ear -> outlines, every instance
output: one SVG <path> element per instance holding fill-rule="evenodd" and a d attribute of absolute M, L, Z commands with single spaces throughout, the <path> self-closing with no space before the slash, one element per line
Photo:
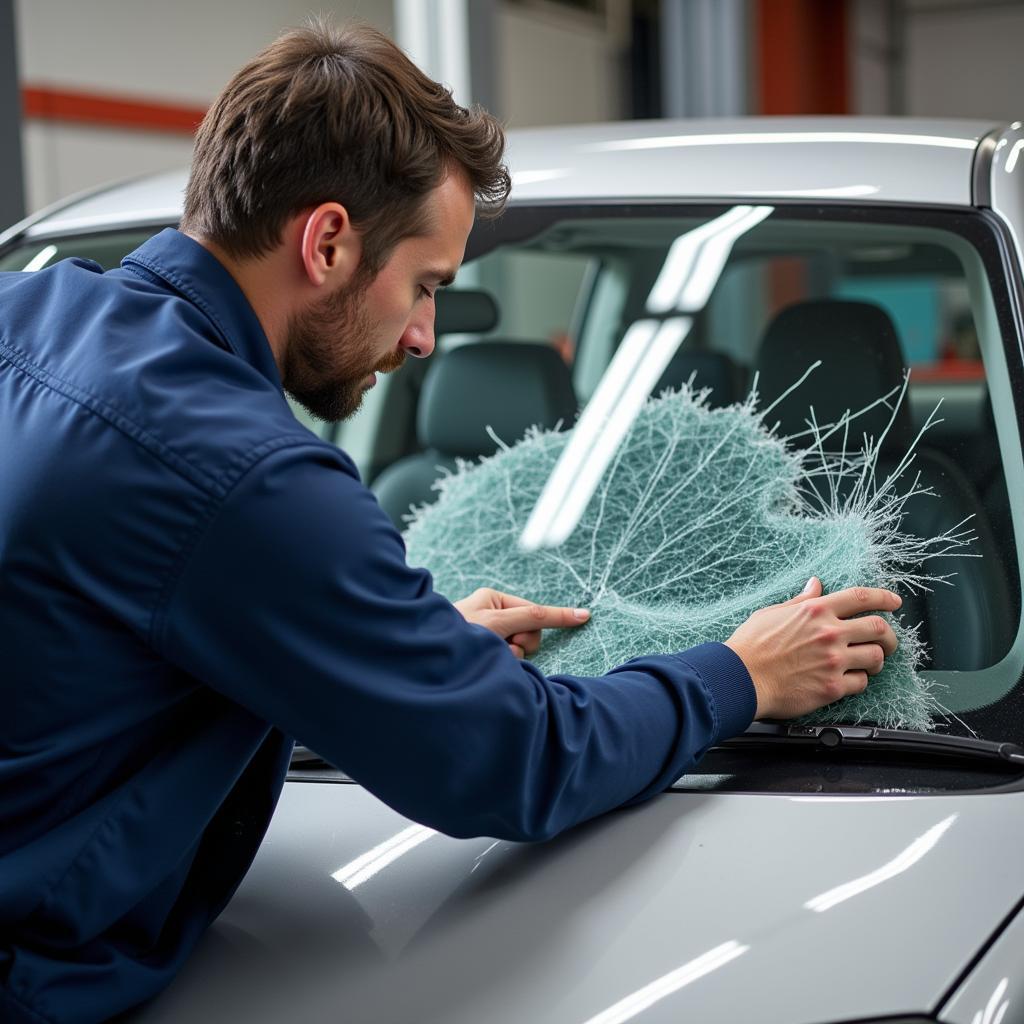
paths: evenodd
<path fill-rule="evenodd" d="M 333 289 L 347 283 L 357 270 L 362 254 L 361 235 L 355 230 L 345 207 L 335 202 L 321 204 L 307 214 L 302 232 L 301 253 L 303 269 L 310 283 L 318 287 L 328 285 Z"/>

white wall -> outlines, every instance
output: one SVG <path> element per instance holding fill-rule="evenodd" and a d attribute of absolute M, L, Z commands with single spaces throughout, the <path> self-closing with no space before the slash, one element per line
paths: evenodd
<path fill-rule="evenodd" d="M 172 4 L 150 0 L 16 0 L 19 72 L 23 84 L 202 108 L 211 101 L 233 72 L 283 30 L 302 23 L 309 14 L 324 11 L 342 20 L 353 16 L 392 32 L 392 0 L 177 0 Z M 188 136 L 148 131 L 133 131 L 30 119 L 24 129 L 27 204 L 30 211 L 66 195 L 110 180 L 187 165 L 192 142 Z"/>
<path fill-rule="evenodd" d="M 987 0 L 907 0 L 902 40 L 894 36 L 887 15 L 887 0 L 855 0 L 853 26 L 854 111 L 863 114 L 903 113 L 916 116 L 965 117 L 1011 121 L 1024 118 L 1024 62 L 1020 59 L 1024 40 L 1024 2 L 1010 3 Z M 902 82 L 892 82 L 888 48 L 895 47 L 902 66 Z M 902 93 L 902 111 L 891 108 L 890 86 L 895 84 L 895 94 Z"/>
<path fill-rule="evenodd" d="M 991 118 L 1010 121 L 1024 118 L 1024 62 L 1021 51 L 1024 46 L 1024 3 L 1010 7 L 979 4 L 957 5 L 968 9 L 913 11 L 908 23 L 906 92 L 908 109 L 916 114 Z"/>
<path fill-rule="evenodd" d="M 523 5 L 506 3 L 499 9 L 496 58 L 499 62 L 499 93 L 502 117 L 511 128 L 613 120 L 625 116 L 623 80 L 625 52 L 623 13 L 627 8 L 620 0 L 608 0 L 606 17 L 599 17 L 538 2 Z"/>

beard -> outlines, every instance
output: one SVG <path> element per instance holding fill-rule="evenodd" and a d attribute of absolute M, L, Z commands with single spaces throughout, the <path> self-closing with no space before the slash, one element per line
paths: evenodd
<path fill-rule="evenodd" d="M 314 417 L 333 424 L 356 414 L 366 392 L 365 381 L 372 373 L 388 373 L 404 364 L 405 353 L 397 347 L 382 360 L 374 356 L 373 339 L 379 335 L 379 325 L 370 318 L 365 306 L 364 296 L 368 282 L 357 281 L 325 297 L 308 310 L 294 316 L 288 326 L 282 381 L 285 390 Z"/>

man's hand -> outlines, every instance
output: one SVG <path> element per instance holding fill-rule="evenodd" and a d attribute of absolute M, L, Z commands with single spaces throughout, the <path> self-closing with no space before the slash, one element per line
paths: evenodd
<path fill-rule="evenodd" d="M 538 605 L 529 601 L 488 588 L 480 588 L 466 598 L 453 603 L 467 621 L 486 627 L 506 641 L 517 658 L 535 655 L 540 645 L 542 628 L 578 627 L 587 621 L 590 614 L 587 610 Z"/>
<path fill-rule="evenodd" d="M 741 658 L 750 673 L 757 695 L 757 717 L 786 719 L 805 714 L 848 695 L 863 692 L 870 676 L 880 673 L 886 656 L 893 654 L 898 642 L 890 625 L 879 615 L 856 616 L 866 612 L 894 611 L 903 603 L 897 595 L 884 589 L 853 588 L 823 596 L 819 579 L 812 578 L 804 592 L 789 601 L 758 610 L 725 643 Z"/>

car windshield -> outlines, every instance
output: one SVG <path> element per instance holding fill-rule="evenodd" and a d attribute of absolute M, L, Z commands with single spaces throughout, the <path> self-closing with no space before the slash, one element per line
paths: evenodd
<path fill-rule="evenodd" d="M 314 423 L 295 410 L 313 430 L 347 450 L 395 523 L 404 527 L 409 507 L 433 502 L 435 478 L 521 437 L 530 425 L 561 426 L 602 401 L 620 411 L 625 432 L 647 397 L 688 383 L 709 390 L 709 408 L 745 402 L 756 380 L 761 409 L 771 405 L 816 362 L 821 366 L 777 410 L 777 432 L 807 447 L 795 424 L 831 422 L 887 396 L 884 421 L 894 424 L 878 463 L 882 474 L 933 418 L 917 446 L 916 466 L 937 496 L 910 507 L 900 529 L 932 537 L 968 519 L 973 532 L 972 556 L 928 569 L 952 578 L 921 595 L 906 595 L 905 609 L 926 644 L 925 675 L 949 715 L 939 728 L 995 740 L 1024 741 L 1024 704 L 1018 701 L 1024 659 L 1016 514 L 1007 497 L 1024 489 L 1024 472 L 1006 352 L 1017 348 L 999 247 L 983 217 L 963 212 L 747 205 L 512 207 L 500 221 L 477 225 L 456 283 L 438 302 L 439 351 L 381 379 L 356 416 L 337 427 Z M 59 239 L 41 237 L 0 254 L 0 270 L 36 270 L 68 255 L 90 257 L 108 268 L 151 233 L 123 231 Z M 563 532 L 572 533 L 616 456 L 614 442 L 585 483 L 562 488 L 578 507 Z M 907 368 L 910 372 L 902 413 L 892 414 Z M 559 544 L 543 521 L 539 545 Z M 450 402 L 449 383 L 465 400 Z M 515 377 L 511 365 L 535 368 Z"/>
<path fill-rule="evenodd" d="M 915 476 L 936 495 L 910 500 L 899 528 L 906 534 L 930 538 L 965 523 L 975 533 L 966 557 L 936 558 L 921 570 L 949 578 L 923 593 L 904 592 L 904 621 L 917 627 L 925 648 L 924 675 L 947 714 L 940 729 L 998 740 L 1024 740 L 1024 712 L 1013 694 L 1022 670 L 1019 560 L 1009 494 L 1021 492 L 1020 440 L 1005 353 L 1017 349 L 996 242 L 981 217 L 939 212 L 741 205 L 699 208 L 620 206 L 512 209 L 499 223 L 479 227 L 453 291 L 487 294 L 498 309 L 493 327 L 442 338 L 432 366 L 409 365 L 340 430 L 338 442 L 354 455 L 386 509 L 403 526 L 410 506 L 436 500 L 431 480 L 458 464 L 518 440 L 538 416 L 566 419 L 564 404 L 530 402 L 510 384 L 510 350 L 536 365 L 533 387 L 556 394 L 567 379 L 582 430 L 587 409 L 600 405 L 605 423 L 637 416 L 642 399 L 688 382 L 710 391 L 712 409 L 746 401 L 757 379 L 760 409 L 770 406 L 816 362 L 821 364 L 768 421 L 797 448 L 813 445 L 807 422 L 829 423 L 886 398 L 885 405 L 824 442 L 824 449 L 855 446 L 888 430 L 877 463 L 879 485 L 912 447 L 916 452 L 912 473 L 901 475 L 899 488 L 909 489 Z M 572 467 L 556 466 L 533 513 L 534 537 L 524 528 L 515 539 L 556 552 L 573 528 L 586 529 L 585 507 L 600 500 L 600 479 L 615 467 L 616 441 L 603 446 L 597 427 Z M 683 545 L 660 556 L 682 565 L 694 552 Z M 460 381 L 462 400 L 452 403 L 444 374 Z M 453 359 L 451 353 L 474 348 L 494 359 Z M 909 383 L 900 408 L 894 413 L 907 369 Z M 472 364 L 473 385 L 458 376 Z M 551 349 L 559 359 L 530 354 Z"/>

